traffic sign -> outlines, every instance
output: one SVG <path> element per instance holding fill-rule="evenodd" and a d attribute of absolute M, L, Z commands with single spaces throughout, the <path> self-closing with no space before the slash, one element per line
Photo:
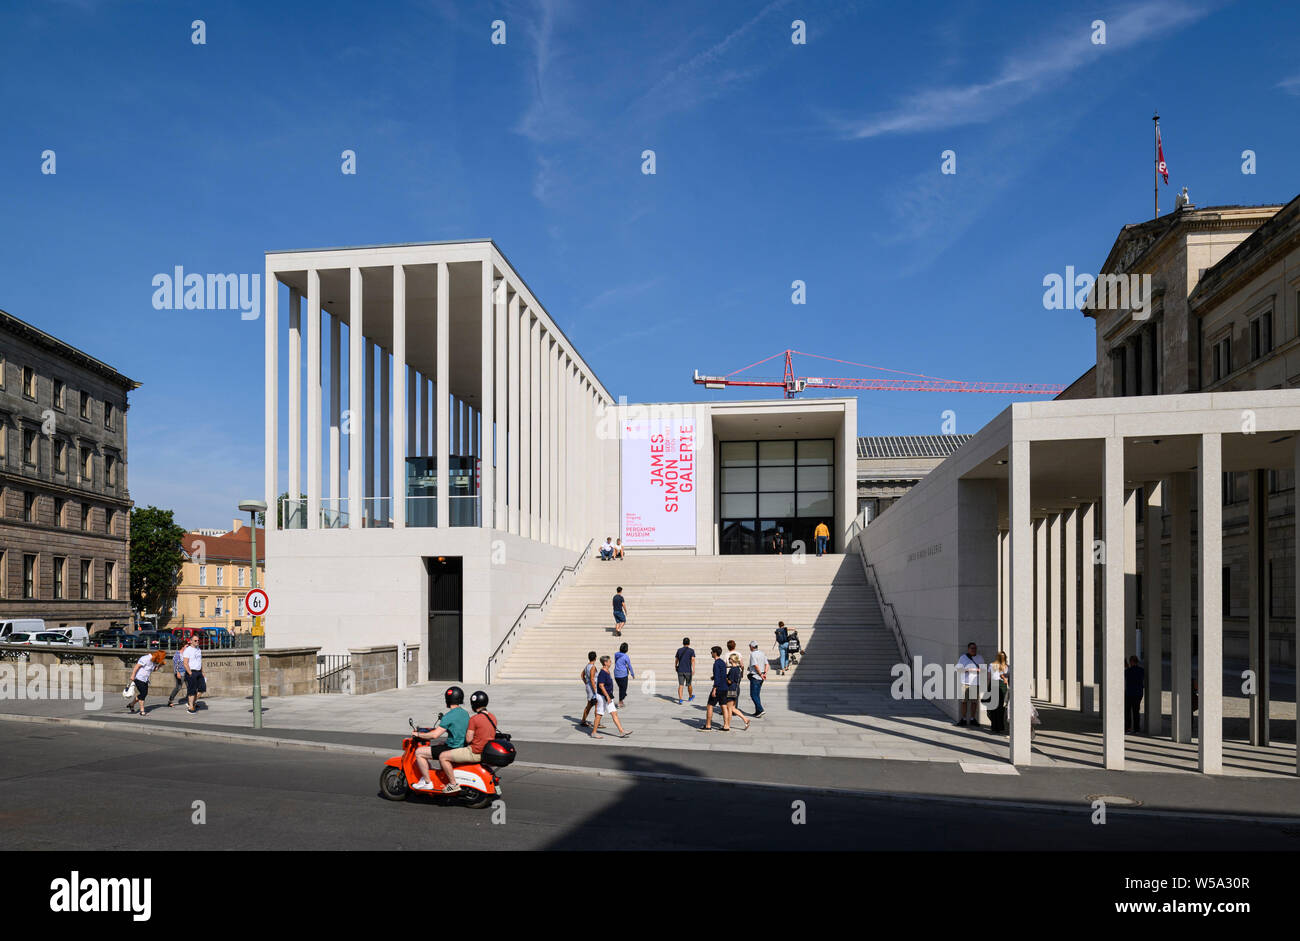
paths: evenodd
<path fill-rule="evenodd" d="M 255 588 L 248 591 L 244 600 L 246 610 L 255 617 L 264 616 L 269 608 L 269 599 L 267 593 L 263 590 L 259 588 Z"/>

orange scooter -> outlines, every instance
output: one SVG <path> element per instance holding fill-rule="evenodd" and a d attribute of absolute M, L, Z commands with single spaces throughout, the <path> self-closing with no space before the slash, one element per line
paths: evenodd
<path fill-rule="evenodd" d="M 498 732 L 498 737 L 485 744 L 481 762 L 454 766 L 454 775 L 460 790 L 449 796 L 467 806 L 479 809 L 504 796 L 495 770 L 514 762 L 515 750 L 507 735 Z M 435 787 L 431 790 L 416 790 L 411 786 L 421 779 L 415 751 L 427 741 L 411 736 L 403 739 L 403 750 L 401 755 L 388 759 L 381 773 L 380 784 L 381 795 L 388 800 L 398 801 L 405 800 L 411 793 L 442 797 L 448 781 L 435 757 L 430 763 L 430 779 Z M 429 732 L 430 728 L 414 726 L 413 718 L 408 720 L 413 730 L 422 733 Z M 439 712 L 438 721 L 444 717 Z"/>

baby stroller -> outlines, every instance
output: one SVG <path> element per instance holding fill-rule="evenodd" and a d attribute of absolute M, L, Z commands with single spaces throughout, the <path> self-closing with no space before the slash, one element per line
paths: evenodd
<path fill-rule="evenodd" d="M 787 651 L 789 663 L 793 665 L 797 663 L 797 654 L 802 652 L 797 630 L 788 630 L 788 640 Z"/>

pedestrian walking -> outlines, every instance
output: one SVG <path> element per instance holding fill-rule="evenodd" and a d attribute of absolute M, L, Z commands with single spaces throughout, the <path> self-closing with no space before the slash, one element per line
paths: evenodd
<path fill-rule="evenodd" d="M 598 702 L 595 723 L 591 734 L 591 738 L 600 738 L 599 731 L 602 717 L 608 714 L 622 737 L 627 737 L 630 733 L 624 730 L 617 714 L 617 707 L 614 702 L 613 690 L 614 684 L 609 670 L 611 660 L 610 656 L 602 656 L 600 660 L 601 668 L 597 674 L 596 689 Z"/>
<path fill-rule="evenodd" d="M 745 717 L 738 704 L 741 682 L 743 674 L 740 655 L 736 653 L 731 653 L 728 659 L 727 682 L 727 692 L 724 707 L 724 730 L 730 731 L 730 723 L 733 716 L 739 716 L 744 724 L 744 729 L 748 729 L 751 720 Z"/>
<path fill-rule="evenodd" d="M 757 642 L 751 641 L 749 645 L 749 659 L 747 668 L 750 694 L 755 710 L 753 718 L 763 717 L 764 711 L 761 701 L 761 688 L 766 678 L 768 667 L 768 662 L 766 657 L 759 648 Z"/>
<path fill-rule="evenodd" d="M 626 623 L 627 608 L 625 599 L 622 594 L 623 588 L 619 585 L 613 598 L 614 636 L 621 636 L 622 632 L 622 628 Z"/>
<path fill-rule="evenodd" d="M 693 688 L 692 684 L 695 660 L 695 653 L 691 646 L 689 637 L 683 637 L 682 645 L 675 654 L 675 669 L 678 681 L 678 693 L 677 704 L 681 705 L 685 702 L 694 700 Z M 683 689 L 689 697 L 689 700 L 683 694 Z"/>
<path fill-rule="evenodd" d="M 191 635 L 183 652 L 186 675 L 188 708 L 187 713 L 191 715 L 197 713 L 197 701 L 199 694 L 206 691 L 206 685 L 202 670 L 202 653 L 195 636 Z"/>
<path fill-rule="evenodd" d="M 778 675 L 784 675 L 789 663 L 789 634 L 785 626 L 784 621 L 779 621 L 775 634 L 779 655 L 779 662 Z"/>
<path fill-rule="evenodd" d="M 1138 656 L 1134 655 L 1129 657 L 1129 666 L 1124 670 L 1125 704 L 1125 720 L 1126 734 L 1140 734 L 1140 709 L 1145 687 L 1145 670 L 1141 665 Z"/>
<path fill-rule="evenodd" d="M 830 534 L 828 528 L 823 521 L 820 520 L 814 531 L 817 557 L 822 557 L 826 550 Z"/>
<path fill-rule="evenodd" d="M 958 658 L 957 667 L 960 678 L 958 689 L 958 719 L 955 724 L 960 727 L 978 727 L 980 723 L 978 714 L 979 700 L 979 680 L 986 667 L 985 661 L 978 653 L 977 644 L 970 642 L 965 653 Z"/>
<path fill-rule="evenodd" d="M 700 731 L 705 732 L 713 731 L 712 724 L 713 710 L 716 705 L 725 717 L 726 684 L 727 672 L 726 664 L 722 659 L 722 647 L 714 645 L 710 651 L 713 660 L 712 671 L 712 686 L 707 700 L 705 722 Z"/>
<path fill-rule="evenodd" d="M 624 707 L 629 678 L 636 678 L 628 653 L 629 645 L 625 642 L 620 645 L 619 651 L 614 658 L 614 670 L 613 675 L 618 687 L 618 707 Z"/>
<path fill-rule="evenodd" d="M 127 704 L 128 712 L 134 711 L 134 702 L 138 702 L 140 707 L 139 712 L 140 718 L 146 715 L 145 702 L 149 689 L 149 679 L 153 671 L 165 662 L 166 656 L 162 651 L 158 650 L 140 657 L 133 670 L 131 680 L 136 690 L 136 700 Z"/>
<path fill-rule="evenodd" d="M 589 651 L 588 656 L 588 662 L 582 669 L 580 676 L 583 682 L 586 696 L 586 704 L 579 727 L 589 727 L 588 718 L 591 711 L 597 706 L 596 685 L 596 676 L 598 671 L 596 651 Z"/>
<path fill-rule="evenodd" d="M 167 703 L 168 707 L 173 707 L 177 704 L 174 701 L 180 691 L 186 687 L 185 667 L 183 655 L 183 648 L 178 648 L 175 652 L 172 659 L 172 666 L 175 676 L 174 688 L 169 695 Z"/>
<path fill-rule="evenodd" d="M 989 731 L 994 734 L 1005 734 L 1009 689 L 1009 666 L 1006 653 L 1000 650 L 988 668 L 990 684 L 990 699 L 988 711 L 991 724 Z"/>

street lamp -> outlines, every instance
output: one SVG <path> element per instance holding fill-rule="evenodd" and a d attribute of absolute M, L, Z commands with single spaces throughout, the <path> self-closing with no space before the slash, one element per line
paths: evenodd
<path fill-rule="evenodd" d="M 260 635 L 258 617 L 254 614 L 252 634 L 253 682 L 253 701 L 254 729 L 262 729 L 260 674 Z M 239 502 L 239 510 L 250 513 L 251 564 L 250 568 L 251 588 L 257 588 L 257 551 L 256 528 L 257 514 L 266 512 L 268 508 L 267 502 L 260 500 L 250 499 Z"/>

